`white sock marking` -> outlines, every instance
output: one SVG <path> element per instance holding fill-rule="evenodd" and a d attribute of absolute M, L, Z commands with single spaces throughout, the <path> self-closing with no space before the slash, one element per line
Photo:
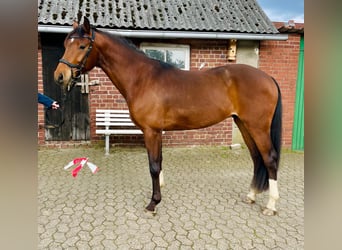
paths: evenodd
<path fill-rule="evenodd" d="M 161 169 L 159 176 L 160 187 L 166 186 L 165 185 L 164 179 L 163 172 Z"/>
<path fill-rule="evenodd" d="M 257 200 L 256 199 L 256 193 L 254 189 L 250 189 L 250 191 L 247 195 L 247 197 L 253 201 Z"/>
<path fill-rule="evenodd" d="M 277 181 L 275 180 L 269 179 L 269 199 L 268 203 L 266 207 L 271 210 L 276 211 L 275 204 L 276 202 L 279 198 L 279 194 L 277 185 Z"/>

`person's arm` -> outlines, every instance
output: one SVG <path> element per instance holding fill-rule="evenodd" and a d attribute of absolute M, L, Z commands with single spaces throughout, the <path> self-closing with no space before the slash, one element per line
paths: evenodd
<path fill-rule="evenodd" d="M 56 109 L 59 108 L 59 104 L 55 101 L 49 97 L 40 93 L 38 93 L 38 103 L 43 104 L 45 107 L 50 108 Z"/>

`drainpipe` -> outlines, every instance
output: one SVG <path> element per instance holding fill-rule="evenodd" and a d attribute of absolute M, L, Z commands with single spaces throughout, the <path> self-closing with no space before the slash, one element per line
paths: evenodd
<path fill-rule="evenodd" d="M 114 29 L 98 28 L 98 29 L 109 33 L 126 37 L 145 38 L 157 38 L 172 39 L 181 38 L 204 39 L 227 39 L 250 40 L 288 40 L 288 34 L 263 34 L 241 33 L 215 32 L 197 32 L 191 31 L 187 32 L 183 31 L 169 31 L 135 30 L 122 30 Z M 59 26 L 49 25 L 38 25 L 38 32 L 55 33 L 63 33 L 68 34 L 72 29 L 72 27 Z"/>

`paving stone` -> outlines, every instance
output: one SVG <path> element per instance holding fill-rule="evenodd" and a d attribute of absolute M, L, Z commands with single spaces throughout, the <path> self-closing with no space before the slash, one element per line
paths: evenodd
<path fill-rule="evenodd" d="M 270 217 L 262 215 L 262 209 L 268 201 L 268 191 L 258 195 L 255 204 L 249 205 L 242 201 L 249 190 L 253 169 L 248 150 L 244 147 L 234 150 L 222 147 L 163 148 L 163 167 L 166 186 L 161 189 L 163 199 L 157 209 L 157 215 L 153 216 L 145 213 L 144 208 L 151 198 L 151 182 L 148 166 L 148 159 L 145 149 L 140 147 L 114 147 L 109 156 L 105 156 L 102 149 L 92 148 L 50 149 L 38 150 L 38 249 L 179 249 L 304 249 L 304 153 L 296 153 L 284 150 L 281 159 L 278 180 L 280 199 L 277 205 L 278 215 Z M 93 175 L 86 167 L 80 171 L 77 177 L 73 178 L 70 171 L 63 170 L 63 166 L 75 158 L 85 156 L 99 167 L 99 171 Z"/>

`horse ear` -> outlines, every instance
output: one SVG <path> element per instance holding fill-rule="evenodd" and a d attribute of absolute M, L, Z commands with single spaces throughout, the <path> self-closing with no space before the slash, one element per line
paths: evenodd
<path fill-rule="evenodd" d="M 91 28 L 90 23 L 87 17 L 84 16 L 84 20 L 83 25 L 85 33 L 90 34 L 90 30 Z"/>
<path fill-rule="evenodd" d="M 78 22 L 75 20 L 74 19 L 73 25 L 73 29 L 76 29 L 78 26 Z"/>

